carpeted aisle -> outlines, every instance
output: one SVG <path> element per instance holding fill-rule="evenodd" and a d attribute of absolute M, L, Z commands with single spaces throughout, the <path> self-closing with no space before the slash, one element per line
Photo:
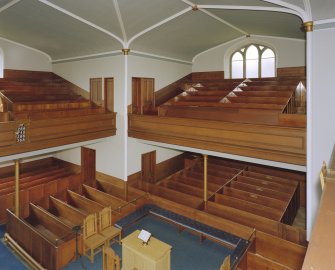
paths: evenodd
<path fill-rule="evenodd" d="M 23 270 L 30 269 L 26 266 L 25 266 L 23 262 L 16 256 L 13 253 L 9 248 L 4 242 L 3 240 L 3 236 L 6 231 L 6 226 L 1 224 L 0 229 L 0 240 L 1 238 L 0 245 L 0 269 L 3 270 Z"/>

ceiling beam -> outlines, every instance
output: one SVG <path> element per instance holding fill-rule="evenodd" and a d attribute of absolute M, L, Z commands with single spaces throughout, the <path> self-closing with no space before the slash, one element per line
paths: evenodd
<path fill-rule="evenodd" d="M 163 20 L 149 27 L 133 36 L 127 43 L 126 46 L 126 48 L 129 48 L 130 44 L 137 38 L 154 29 L 176 18 L 192 10 L 192 7 L 189 7 L 185 9 Z"/>
<path fill-rule="evenodd" d="M 117 15 L 118 20 L 122 33 L 124 42 L 128 41 L 127 40 L 127 36 L 124 24 L 121 13 L 118 3 L 118 1 L 117 0 L 113 0 L 114 7 Z"/>
<path fill-rule="evenodd" d="M 312 18 L 312 11 L 311 7 L 310 0 L 303 0 L 305 9 L 305 13 L 306 11 L 308 18 L 309 16 L 309 21 L 310 21 L 314 20 Z"/>
<path fill-rule="evenodd" d="M 304 22 L 311 20 L 311 18 L 309 18 L 308 13 L 303 9 L 298 6 L 295 5 L 287 2 L 286 1 L 278 0 L 261 0 L 261 1 L 277 5 L 282 6 L 282 7 L 290 9 L 297 12 L 297 14 L 296 15 L 300 17 Z M 304 1 L 305 3 L 305 0 Z M 306 9 L 306 6 L 305 7 Z"/>
<path fill-rule="evenodd" d="M 247 36 L 249 35 L 249 33 L 241 29 L 221 18 L 212 13 L 205 9 L 202 9 L 201 7 L 200 11 L 202 11 L 204 13 L 217 20 L 234 29 L 239 32 Z"/>
<path fill-rule="evenodd" d="M 198 8 L 209 9 L 213 9 L 232 10 L 239 10 L 258 11 L 265 11 L 276 12 L 287 13 L 295 15 L 299 17 L 304 20 L 299 12 L 296 11 L 288 8 L 271 7 L 257 6 L 248 6 L 228 5 L 198 5 Z"/>
<path fill-rule="evenodd" d="M 14 5 L 21 1 L 22 0 L 14 0 L 8 3 L 2 7 L 0 9 L 0 13 L 4 11 Z"/>
<path fill-rule="evenodd" d="M 197 5 L 194 3 L 190 1 L 186 0 L 180 0 L 186 4 L 192 6 L 190 7 L 195 7 L 199 8 L 200 11 L 213 18 L 228 26 L 245 35 L 249 35 L 250 34 L 245 31 L 232 24 L 225 20 L 217 16 L 209 11 L 205 9 L 201 8 L 201 5 Z"/>
<path fill-rule="evenodd" d="M 40 2 L 63 13 L 87 25 L 91 26 L 91 27 L 112 37 L 121 43 L 122 46 L 126 45 L 125 44 L 125 43 L 121 38 L 109 31 L 87 20 L 60 7 L 46 0 L 37 0 Z"/>

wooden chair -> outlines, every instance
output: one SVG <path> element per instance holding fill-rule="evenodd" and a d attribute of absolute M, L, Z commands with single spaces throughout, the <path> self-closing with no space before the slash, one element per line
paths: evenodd
<path fill-rule="evenodd" d="M 106 245 L 107 246 L 109 247 L 111 243 L 110 243 L 113 239 L 117 237 L 119 238 L 118 242 L 121 243 L 121 229 L 117 228 L 116 227 L 112 225 L 111 207 L 106 207 L 100 211 L 99 214 L 99 233 L 105 237 Z"/>
<path fill-rule="evenodd" d="M 226 257 L 223 262 L 221 266 L 220 265 L 220 270 L 230 270 L 230 255 Z"/>
<path fill-rule="evenodd" d="M 115 253 L 113 249 L 109 247 L 104 247 L 103 250 L 103 270 L 120 270 L 120 257 L 116 254 Z"/>
<path fill-rule="evenodd" d="M 106 241 L 104 236 L 98 233 L 97 216 L 96 214 L 92 214 L 87 216 L 84 220 L 83 229 L 84 253 L 84 254 L 88 256 L 92 264 L 94 261 L 94 255 L 101 251 L 103 246 L 104 246 Z M 90 254 L 89 257 L 86 253 L 87 250 L 90 250 Z"/>

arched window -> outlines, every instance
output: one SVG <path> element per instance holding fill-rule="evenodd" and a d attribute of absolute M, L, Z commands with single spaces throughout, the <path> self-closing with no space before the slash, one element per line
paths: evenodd
<path fill-rule="evenodd" d="M 246 46 L 239 49 L 232 54 L 231 61 L 231 78 L 249 78 L 270 77 L 274 77 L 276 68 L 275 63 L 275 54 L 272 49 L 265 46 L 255 44 L 251 44 Z"/>

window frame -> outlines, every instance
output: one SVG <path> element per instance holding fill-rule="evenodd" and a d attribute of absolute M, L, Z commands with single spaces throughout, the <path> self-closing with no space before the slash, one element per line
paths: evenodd
<path fill-rule="evenodd" d="M 233 79 L 232 75 L 233 57 L 235 53 L 239 53 L 242 55 L 243 59 L 243 79 L 247 78 L 246 75 L 246 53 L 249 48 L 249 47 L 254 46 L 257 48 L 258 54 L 258 77 L 256 78 L 262 78 L 262 60 L 262 56 L 263 52 L 269 49 L 273 52 L 274 56 L 274 76 L 276 76 L 277 70 L 276 66 L 276 61 L 277 57 L 275 51 L 271 48 L 268 46 L 262 44 L 250 43 L 250 44 L 243 46 L 236 50 L 234 50 L 230 57 L 230 78 Z M 259 48 L 263 46 L 263 49 Z M 245 49 L 244 50 L 244 51 L 241 50 Z M 267 78 L 265 77 L 263 77 L 263 78 Z"/>

